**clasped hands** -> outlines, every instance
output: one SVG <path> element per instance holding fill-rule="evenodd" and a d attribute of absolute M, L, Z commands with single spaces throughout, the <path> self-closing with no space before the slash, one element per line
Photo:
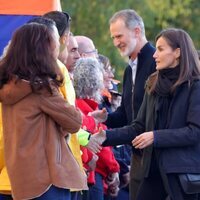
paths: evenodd
<path fill-rule="evenodd" d="M 137 136 L 136 136 L 134 140 L 132 140 L 132 145 L 137 149 L 142 149 L 146 147 L 151 145 L 154 141 L 154 136 L 153 131 L 148 131 L 150 132 L 145 132 Z M 97 153 L 101 150 L 102 146 L 101 148 L 102 143 L 106 140 L 106 132 L 101 129 L 100 128 L 99 132 L 91 136 L 90 140 L 88 144 L 88 148 L 95 153 Z M 99 122 L 103 122 L 107 120 L 108 114 L 105 108 L 101 109 L 103 110 L 98 110 L 91 113 L 89 114 L 92 116 Z"/>
<path fill-rule="evenodd" d="M 86 147 L 94 153 L 97 153 L 101 151 L 102 147 L 101 148 L 102 143 L 106 140 L 106 135 L 105 131 L 104 131 L 100 128 L 98 133 L 91 135 L 90 139 Z M 92 112 L 89 113 L 88 116 L 92 116 L 95 120 L 97 124 L 106 121 L 108 114 L 105 108 L 101 109 L 103 110 L 96 110 Z"/>
<path fill-rule="evenodd" d="M 109 174 L 107 178 L 106 177 L 106 182 L 108 186 L 108 192 L 111 197 L 116 197 L 118 195 L 119 189 L 120 180 L 119 179 L 119 174 L 120 173 L 117 172 Z"/>

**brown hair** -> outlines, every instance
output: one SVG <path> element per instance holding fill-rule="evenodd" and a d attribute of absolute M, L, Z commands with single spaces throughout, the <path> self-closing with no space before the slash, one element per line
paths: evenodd
<path fill-rule="evenodd" d="M 13 75 L 17 75 L 19 78 L 28 80 L 33 89 L 36 83 L 40 82 L 40 88 L 45 87 L 51 92 L 49 81 L 50 78 L 58 87 L 63 83 L 63 78 L 57 64 L 56 60 L 53 55 L 52 43 L 53 41 L 52 34 L 48 28 L 44 25 L 36 23 L 30 23 L 23 26 L 16 30 L 12 38 L 8 48 L 5 56 L 0 62 L 0 89 L 5 84 L 11 79 Z"/>
<path fill-rule="evenodd" d="M 163 37 L 167 42 L 172 49 L 180 48 L 180 59 L 179 57 L 180 73 L 178 79 L 174 84 L 171 89 L 173 91 L 175 90 L 177 86 L 186 81 L 189 81 L 190 84 L 194 79 L 199 79 L 200 75 L 200 61 L 199 61 L 197 52 L 195 48 L 192 40 L 188 33 L 181 29 L 171 28 L 162 31 L 157 35 L 155 41 L 156 41 L 161 37 Z M 154 91 L 157 79 L 155 76 L 159 73 L 155 73 L 152 77 L 155 81 L 150 80 L 152 85 L 150 91 Z"/>
<path fill-rule="evenodd" d="M 70 23 L 71 19 L 70 15 L 66 12 L 55 11 L 51 11 L 49 12 L 44 14 L 43 17 L 51 19 L 56 23 L 56 26 L 58 30 L 60 37 L 66 32 L 69 32 L 70 30 Z"/>

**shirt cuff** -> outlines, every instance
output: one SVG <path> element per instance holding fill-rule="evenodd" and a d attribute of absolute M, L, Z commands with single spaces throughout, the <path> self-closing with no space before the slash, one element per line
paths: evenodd
<path fill-rule="evenodd" d="M 90 136 L 89 138 L 90 135 L 91 134 L 83 129 L 80 129 L 77 134 L 78 138 L 78 140 L 81 146 L 86 146 L 88 144 L 89 140 Z"/>

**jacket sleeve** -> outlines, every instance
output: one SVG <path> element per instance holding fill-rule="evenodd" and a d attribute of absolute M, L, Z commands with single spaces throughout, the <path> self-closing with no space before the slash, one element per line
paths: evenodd
<path fill-rule="evenodd" d="M 91 161 L 93 156 L 93 154 L 90 150 L 85 147 L 81 147 L 82 155 L 81 154 L 82 161 L 85 166 L 83 167 L 87 167 L 87 163 Z"/>
<path fill-rule="evenodd" d="M 109 128 L 114 128 L 121 127 L 127 124 L 126 114 L 124 106 L 124 101 L 122 96 L 122 100 L 120 106 L 116 109 L 117 110 L 113 112 L 108 114 L 108 117 L 105 123 Z"/>
<path fill-rule="evenodd" d="M 75 133 L 80 129 L 82 122 L 82 117 L 80 111 L 73 106 L 71 105 L 65 100 L 56 87 L 55 87 L 52 89 L 53 93 L 51 96 L 47 91 L 42 93 L 40 96 L 40 109 L 47 114 L 59 125 L 66 131 L 70 133 Z"/>
<path fill-rule="evenodd" d="M 80 129 L 77 133 L 78 140 L 80 145 L 82 146 L 86 146 L 87 145 L 89 141 L 89 135 L 91 134 L 83 129 Z"/>
<path fill-rule="evenodd" d="M 111 173 L 118 172 L 120 168 L 118 163 L 115 158 L 113 153 L 111 147 L 103 147 L 101 151 L 97 154 L 99 157 L 99 158 L 97 162 L 98 168 L 104 171 L 107 175 Z"/>
<path fill-rule="evenodd" d="M 121 128 L 119 128 L 108 130 L 106 132 L 106 139 L 104 143 L 103 142 L 103 146 L 113 146 L 125 144 L 131 144 L 131 141 L 138 135 L 144 132 L 145 130 L 146 113 L 147 97 L 148 96 L 146 92 L 141 106 L 136 119 L 133 121 L 131 125 L 125 126 Z"/>
<path fill-rule="evenodd" d="M 85 126 L 89 132 L 94 133 L 95 132 L 97 127 L 96 123 L 94 119 L 94 117 L 86 115 L 83 116 L 83 120 L 82 127 L 84 127 Z"/>
<path fill-rule="evenodd" d="M 199 143 L 200 139 L 200 123 L 199 119 L 200 113 L 200 83 L 198 82 L 192 86 L 191 91 L 189 97 L 189 102 L 187 114 L 186 119 L 186 123 L 184 127 L 182 127 L 175 129 L 170 129 L 158 130 L 154 131 L 154 146 L 159 148 L 172 147 L 180 147 L 194 145 Z M 179 111 L 181 115 L 181 110 L 179 110 Z"/>
<path fill-rule="evenodd" d="M 129 65 L 124 72 L 123 83 L 123 90 L 121 103 L 119 107 L 113 112 L 108 114 L 108 117 L 105 123 L 108 128 L 117 128 L 125 126 L 128 122 L 127 115 L 125 107 L 126 106 L 124 105 L 129 106 L 130 100 L 129 98 L 132 98 L 132 75 L 129 74 L 132 73 L 132 70 Z M 131 109 L 130 112 L 132 113 Z M 131 76 L 131 81 L 130 79 Z M 129 93 L 127 94 L 124 93 Z M 128 95 L 128 99 L 127 96 L 127 95 Z"/>
<path fill-rule="evenodd" d="M 131 153 L 132 149 L 131 146 L 127 145 L 119 145 L 121 146 L 117 146 L 113 148 L 113 151 L 115 158 L 119 164 L 120 166 L 120 174 L 122 175 L 130 171 L 130 165 Z"/>

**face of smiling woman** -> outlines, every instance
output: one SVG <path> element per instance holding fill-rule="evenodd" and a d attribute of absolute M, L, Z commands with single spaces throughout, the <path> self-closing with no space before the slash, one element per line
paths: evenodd
<path fill-rule="evenodd" d="M 168 44 L 167 40 L 163 37 L 161 37 L 157 40 L 156 45 L 156 51 L 153 56 L 155 58 L 156 64 L 156 69 L 159 70 L 170 68 L 172 68 L 176 67 L 179 63 L 180 52 L 180 48 L 172 49 L 172 47 Z"/>

